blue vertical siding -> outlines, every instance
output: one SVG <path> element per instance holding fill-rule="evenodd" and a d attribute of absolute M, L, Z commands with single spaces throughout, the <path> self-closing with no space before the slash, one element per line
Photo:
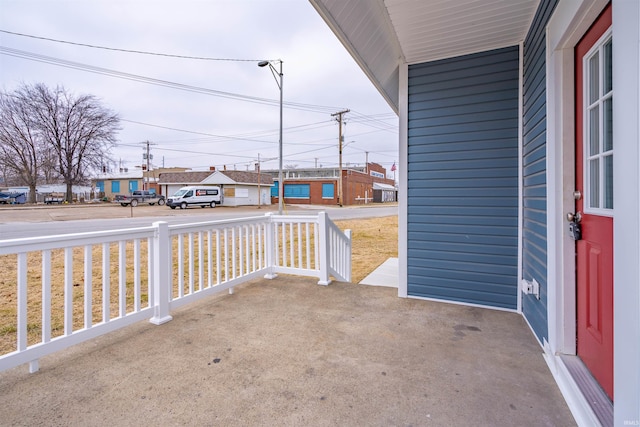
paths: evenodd
<path fill-rule="evenodd" d="M 547 226 L 546 222 L 547 208 L 546 107 L 546 27 L 558 0 L 542 0 L 539 6 L 523 46 L 523 228 L 523 278 L 529 280 L 536 279 L 540 285 L 540 300 L 530 295 L 524 295 L 522 309 L 532 328 L 540 341 L 548 338 L 547 309 Z"/>
<path fill-rule="evenodd" d="M 465 56 L 409 66 L 408 154 L 408 230 L 407 243 L 408 295 L 512 309 L 517 309 L 518 210 L 518 136 L 519 54 L 518 46 Z"/>

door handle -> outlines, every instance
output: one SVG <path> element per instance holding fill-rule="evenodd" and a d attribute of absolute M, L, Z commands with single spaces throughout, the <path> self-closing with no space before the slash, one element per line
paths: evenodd
<path fill-rule="evenodd" d="M 582 217 L 582 216 L 581 212 L 578 211 L 574 213 L 567 213 L 566 215 L 567 221 L 572 222 L 578 223 L 581 221 Z"/>

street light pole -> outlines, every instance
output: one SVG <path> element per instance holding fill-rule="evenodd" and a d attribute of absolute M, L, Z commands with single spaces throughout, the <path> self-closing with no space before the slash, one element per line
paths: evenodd
<path fill-rule="evenodd" d="M 281 216 L 283 212 L 284 190 L 283 181 L 283 60 L 276 60 L 279 62 L 280 68 L 278 72 L 270 61 L 260 61 L 258 64 L 259 67 L 264 67 L 268 65 L 273 75 L 280 90 L 279 115 L 280 115 L 279 134 L 279 160 L 278 183 L 278 212 Z M 276 73 L 279 77 L 279 82 L 276 77 Z"/>
<path fill-rule="evenodd" d="M 260 157 L 260 153 L 258 153 L 258 161 L 257 165 L 258 171 L 258 209 L 262 208 L 261 207 L 261 172 Z"/>

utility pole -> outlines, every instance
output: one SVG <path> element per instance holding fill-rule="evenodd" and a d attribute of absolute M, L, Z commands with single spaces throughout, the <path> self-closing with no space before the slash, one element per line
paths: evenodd
<path fill-rule="evenodd" d="M 149 190 L 149 184 L 148 182 L 150 166 L 150 161 L 152 157 L 150 153 L 150 145 L 156 145 L 147 140 L 148 141 L 142 143 L 145 144 L 145 152 L 143 155 L 143 160 L 146 159 L 146 175 L 144 170 L 143 172 L 143 190 Z"/>
<path fill-rule="evenodd" d="M 347 109 L 333 114 L 331 116 L 337 118 L 335 119 L 339 124 L 339 173 L 338 196 L 338 203 L 341 208 L 343 204 L 343 200 L 342 165 L 342 159 L 343 143 L 344 141 L 342 129 L 343 127 L 343 115 L 351 111 Z"/>

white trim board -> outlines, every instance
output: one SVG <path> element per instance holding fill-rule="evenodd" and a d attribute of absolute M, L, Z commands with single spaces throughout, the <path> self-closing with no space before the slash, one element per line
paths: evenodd
<path fill-rule="evenodd" d="M 638 282 L 640 270 L 640 177 L 637 166 L 640 162 L 640 150 L 638 146 L 640 135 L 640 31 L 640 3 L 636 1 L 613 0 L 614 112 L 615 163 L 614 182 L 615 216 L 614 223 L 614 425 L 640 425 L 640 339 L 640 286 Z M 560 1 L 547 27 L 547 130 L 548 188 L 547 201 L 549 290 L 548 295 L 549 349 L 545 348 L 549 364 L 576 419 L 582 425 L 590 425 L 592 419 L 585 409 L 586 399 L 567 383 L 567 371 L 557 367 L 559 354 L 576 355 L 575 304 L 575 247 L 565 232 L 564 213 L 573 211 L 574 169 L 574 46 L 607 4 L 607 0 L 578 0 L 570 2 Z"/>

